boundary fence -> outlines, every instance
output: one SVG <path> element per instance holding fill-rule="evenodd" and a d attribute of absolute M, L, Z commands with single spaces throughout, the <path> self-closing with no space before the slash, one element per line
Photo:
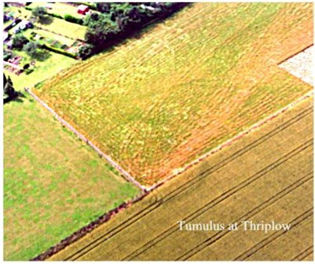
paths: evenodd
<path fill-rule="evenodd" d="M 143 191 L 147 191 L 146 187 L 142 185 L 137 181 L 125 170 L 116 162 L 108 155 L 107 155 L 103 152 L 94 144 L 78 131 L 71 125 L 61 117 L 51 108 L 35 94 L 28 88 L 25 88 L 26 93 L 27 92 L 38 102 L 46 109 L 51 113 L 52 113 L 57 120 L 65 127 L 69 129 L 71 131 L 83 141 L 95 150 L 99 155 L 105 159 L 115 168 L 122 174 L 125 179 L 133 184 Z"/>

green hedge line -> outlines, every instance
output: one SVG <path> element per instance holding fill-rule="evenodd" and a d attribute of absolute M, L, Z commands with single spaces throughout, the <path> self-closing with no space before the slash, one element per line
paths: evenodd
<path fill-rule="evenodd" d="M 50 51 L 55 52 L 59 54 L 61 54 L 72 58 L 77 59 L 77 56 L 73 54 L 58 48 L 50 46 L 46 44 L 42 44 L 42 48 L 46 49 Z"/>

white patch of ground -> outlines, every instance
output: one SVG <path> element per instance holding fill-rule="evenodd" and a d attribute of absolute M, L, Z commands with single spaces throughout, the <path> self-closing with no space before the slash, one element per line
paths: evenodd
<path fill-rule="evenodd" d="M 314 46 L 312 46 L 294 56 L 280 64 L 279 66 L 284 69 L 291 73 L 293 75 L 299 78 L 313 86 L 313 82 L 312 63 L 313 54 Z"/>

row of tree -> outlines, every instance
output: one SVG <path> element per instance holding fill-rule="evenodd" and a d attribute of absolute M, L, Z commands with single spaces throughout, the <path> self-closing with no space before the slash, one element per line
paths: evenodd
<path fill-rule="evenodd" d="M 86 25 L 88 29 L 85 35 L 85 41 L 91 45 L 89 45 L 81 48 L 79 52 L 79 56 L 84 59 L 109 47 L 121 41 L 127 37 L 138 31 L 146 25 L 158 19 L 164 18 L 172 14 L 188 4 L 189 3 L 178 3 L 180 2 L 166 3 L 162 3 L 96 3 L 95 8 L 100 12 L 91 12 L 91 14 L 87 15 L 84 21 L 84 25 Z"/>
<path fill-rule="evenodd" d="M 190 3 L 168 2 L 149 2 L 115 3 L 98 2 L 98 3 L 89 4 L 90 8 L 99 12 L 92 12 L 86 16 L 84 20 L 81 19 L 63 18 L 74 23 L 83 24 L 88 27 L 85 36 L 85 41 L 89 44 L 82 46 L 79 50 L 79 57 L 85 59 L 96 53 L 98 53 L 115 44 L 125 39 L 142 28 L 147 24 L 159 19 L 164 18 L 168 16 Z M 49 16 L 45 7 L 37 7 L 32 10 L 32 14 L 39 22 L 44 23 Z M 32 50 L 31 47 L 27 47 L 35 54 L 34 44 Z"/>

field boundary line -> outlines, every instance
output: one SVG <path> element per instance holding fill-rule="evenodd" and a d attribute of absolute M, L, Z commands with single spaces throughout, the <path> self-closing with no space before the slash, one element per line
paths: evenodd
<path fill-rule="evenodd" d="M 281 61 L 277 63 L 278 66 L 285 62 L 286 61 L 290 59 L 303 52 L 314 45 L 314 43 L 312 43 L 310 44 L 301 50 L 296 52 L 288 57 L 284 59 L 280 60 Z M 300 77 L 299 79 L 301 80 Z"/>
<path fill-rule="evenodd" d="M 137 187 L 143 192 L 144 192 L 148 191 L 146 187 L 142 185 L 125 170 L 116 162 L 108 155 L 103 152 L 94 144 L 83 135 L 71 125 L 61 117 L 50 107 L 42 100 L 28 88 L 25 88 L 26 93 L 27 92 L 38 102 L 54 116 L 62 125 L 63 126 L 67 128 L 88 145 L 102 157 L 109 162 L 111 166 L 112 166 L 128 181 Z"/>
<path fill-rule="evenodd" d="M 98 227 L 102 224 L 110 220 L 110 219 L 121 211 L 129 207 L 133 204 L 141 200 L 147 196 L 148 192 L 143 192 L 135 197 L 129 200 L 124 202 L 118 206 L 110 210 L 99 217 L 95 220 L 84 226 L 78 230 L 54 245 L 42 253 L 31 259 L 30 261 L 43 261 L 64 249 L 66 247 L 70 245 L 86 235 Z"/>
<path fill-rule="evenodd" d="M 145 189 L 149 192 L 157 188 L 175 177 L 185 172 L 192 167 L 198 164 L 205 159 L 226 147 L 230 146 L 233 143 L 248 134 L 260 128 L 265 124 L 277 117 L 281 114 L 291 109 L 296 105 L 305 100 L 313 96 L 313 90 L 311 90 L 300 97 L 296 100 L 292 102 L 280 109 L 259 121 L 254 124 L 245 130 L 241 132 L 214 148 L 204 154 L 200 156 L 183 167 L 182 168 L 178 168 L 178 172 L 169 176 Z"/>

